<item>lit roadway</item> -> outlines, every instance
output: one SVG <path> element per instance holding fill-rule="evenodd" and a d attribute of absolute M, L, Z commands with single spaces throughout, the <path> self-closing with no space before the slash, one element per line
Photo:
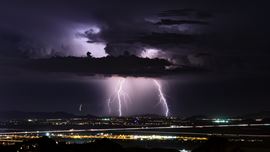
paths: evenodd
<path fill-rule="evenodd" d="M 140 133 L 163 134 L 167 134 L 174 135 L 178 134 L 187 135 L 211 136 L 220 136 L 241 137 L 261 137 L 265 138 L 270 137 L 270 135 L 264 135 L 244 134 L 232 134 L 212 133 L 197 133 L 191 132 L 171 131 L 162 131 L 162 129 L 171 129 L 192 128 L 212 128 L 221 127 L 219 128 L 226 127 L 249 127 L 270 126 L 270 124 L 225 124 L 223 125 L 214 125 L 194 126 L 179 126 L 159 127 L 149 127 L 129 128 L 119 128 L 99 129 L 80 129 L 58 130 L 38 131 L 28 131 L 8 132 L 4 132 L 0 133 L 1 136 L 8 135 L 15 135 L 40 134 L 65 133 L 69 133 L 90 132 L 104 132 L 117 131 L 121 132 L 121 131 L 125 132 Z"/>

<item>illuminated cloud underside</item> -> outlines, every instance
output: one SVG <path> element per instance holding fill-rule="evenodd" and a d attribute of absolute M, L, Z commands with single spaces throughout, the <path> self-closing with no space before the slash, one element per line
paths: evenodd
<path fill-rule="evenodd" d="M 74 51 L 74 55 L 77 56 L 86 56 L 86 53 L 90 51 L 92 56 L 97 58 L 104 57 L 108 55 L 105 51 L 106 44 L 104 43 L 106 42 L 96 42 L 94 41 L 90 43 L 87 41 L 91 41 L 90 40 L 87 36 L 98 37 L 98 35 L 101 31 L 101 29 L 100 28 L 96 26 L 82 25 L 75 25 L 78 26 L 74 28 L 71 33 L 72 37 L 72 48 Z"/>

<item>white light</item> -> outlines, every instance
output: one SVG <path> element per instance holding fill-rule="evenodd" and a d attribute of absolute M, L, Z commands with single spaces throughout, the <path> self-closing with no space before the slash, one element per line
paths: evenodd
<path fill-rule="evenodd" d="M 217 123 L 229 123 L 229 121 L 225 119 L 214 119 L 214 121 L 212 122 Z"/>
<path fill-rule="evenodd" d="M 84 105 L 80 104 L 79 109 L 80 113 L 82 110 L 82 106 Z"/>
<path fill-rule="evenodd" d="M 187 150 L 185 150 L 187 149 L 178 150 L 181 152 L 191 152 Z"/>
<path fill-rule="evenodd" d="M 121 97 L 123 85 L 125 83 L 125 79 L 122 79 L 120 82 L 119 88 L 117 92 L 118 99 L 119 113 L 120 118 L 122 115 L 122 102 Z"/>
<path fill-rule="evenodd" d="M 156 85 L 158 88 L 160 98 L 160 102 L 164 105 L 165 109 L 165 116 L 168 117 L 169 111 L 169 110 L 166 98 L 165 97 L 160 84 L 157 80 L 153 80 Z"/>
<path fill-rule="evenodd" d="M 157 49 L 145 49 L 141 54 L 140 56 L 144 58 L 148 58 L 152 59 L 153 58 L 157 58 L 159 54 L 161 51 Z"/>

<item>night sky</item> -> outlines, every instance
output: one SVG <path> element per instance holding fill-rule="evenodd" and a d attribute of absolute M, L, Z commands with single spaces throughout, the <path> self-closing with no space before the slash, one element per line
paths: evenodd
<path fill-rule="evenodd" d="M 166 97 L 171 115 L 189 116 L 202 114 L 219 116 L 236 115 L 270 110 L 270 59 L 270 41 L 269 1 L 225 1 L 165 0 L 161 1 L 153 0 L 75 0 L 41 1 L 31 0 L 26 1 L 16 0 L 0 0 L 0 111 L 21 111 L 50 112 L 61 111 L 79 114 L 108 115 L 117 115 L 115 109 L 112 113 L 108 113 L 107 100 L 114 94 L 117 83 L 123 76 L 111 76 L 99 74 L 94 76 L 81 75 L 76 73 L 50 72 L 39 71 L 20 66 L 30 60 L 53 57 L 57 56 L 64 57 L 70 56 L 85 57 L 88 51 L 95 58 L 110 56 L 121 56 L 126 52 L 139 57 L 158 58 L 165 59 L 177 65 L 193 67 L 203 69 L 208 72 L 201 72 L 173 74 L 151 78 L 141 73 L 140 77 L 134 77 L 127 75 L 126 85 L 123 89 L 129 98 L 123 107 L 123 115 L 149 114 L 159 114 L 165 111 L 159 103 L 158 91 L 152 80 L 158 80 L 162 85 L 162 89 Z M 122 63 L 124 67 L 131 68 L 128 64 Z M 113 110 L 118 105 L 112 105 Z"/>

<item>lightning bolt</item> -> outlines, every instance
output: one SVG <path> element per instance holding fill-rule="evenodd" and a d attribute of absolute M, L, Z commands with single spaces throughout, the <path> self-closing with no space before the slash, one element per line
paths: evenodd
<path fill-rule="evenodd" d="M 161 84 L 156 80 L 153 80 L 158 89 L 159 93 L 160 101 L 163 105 L 165 109 L 165 115 L 167 118 L 169 114 L 169 110 L 168 106 L 167 101 L 162 90 Z"/>
<path fill-rule="evenodd" d="M 80 104 L 79 109 L 80 113 L 82 110 L 82 106 L 84 105 Z"/>
<path fill-rule="evenodd" d="M 111 103 L 111 97 L 107 100 L 108 102 L 107 101 L 108 105 L 109 114 L 111 114 L 111 105 L 110 107 Z"/>
<path fill-rule="evenodd" d="M 122 79 L 120 82 L 119 88 L 117 92 L 118 102 L 118 108 L 120 118 L 122 115 L 122 104 L 121 95 L 123 95 L 123 91 L 122 90 L 124 82 L 125 84 L 125 79 Z"/>
<path fill-rule="evenodd" d="M 117 102 L 118 106 L 118 116 L 121 117 L 122 115 L 122 111 L 123 103 L 125 103 L 127 101 L 131 100 L 127 93 L 123 90 L 123 87 L 125 83 L 126 79 L 124 78 L 122 79 L 118 82 L 117 87 L 115 90 L 116 90 L 114 94 L 114 95 L 111 96 L 107 101 L 109 113 L 111 113 L 111 105 L 113 102 Z"/>
<path fill-rule="evenodd" d="M 107 104 L 109 113 L 110 115 L 113 110 L 117 112 L 119 117 L 122 117 L 123 115 L 123 109 L 125 105 L 127 109 L 127 101 L 131 101 L 131 99 L 128 94 L 127 94 L 124 86 L 129 84 L 126 84 L 127 79 L 126 78 L 123 78 L 119 79 L 114 91 L 112 95 L 107 99 Z M 157 88 L 159 95 L 159 101 L 162 105 L 164 109 L 164 114 L 167 118 L 169 115 L 169 108 L 163 91 L 162 86 L 160 82 L 154 79 L 152 79 L 154 83 Z M 114 105 L 112 110 L 111 104 L 112 105 Z M 116 109 L 113 108 L 116 107 Z"/>

